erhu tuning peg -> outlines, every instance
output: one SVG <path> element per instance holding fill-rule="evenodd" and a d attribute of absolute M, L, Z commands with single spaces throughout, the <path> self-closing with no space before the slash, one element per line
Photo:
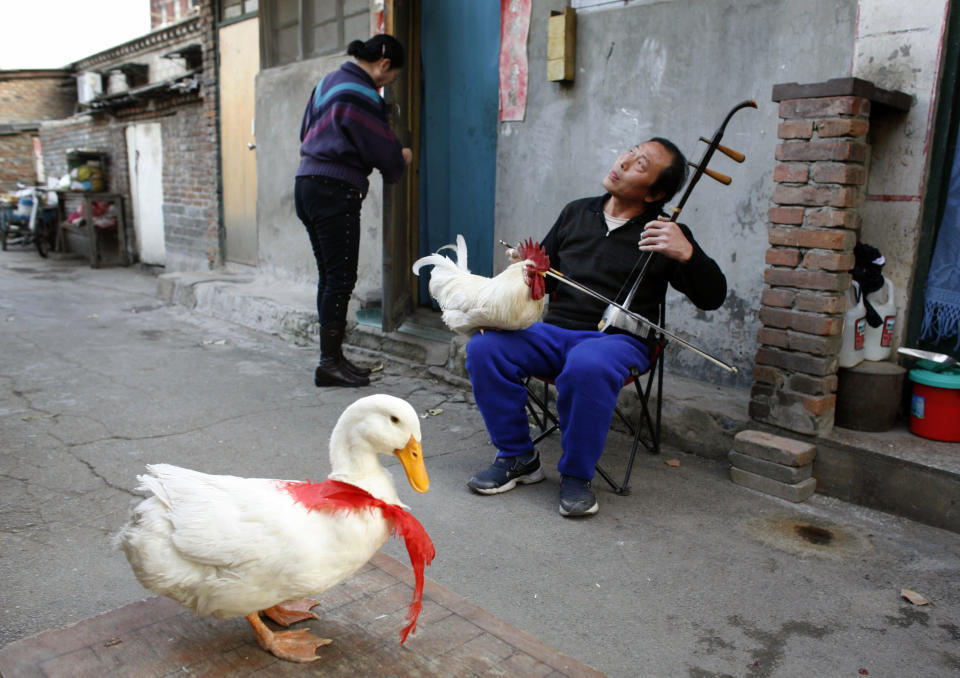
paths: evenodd
<path fill-rule="evenodd" d="M 745 155 L 742 153 L 728 147 L 718 144 L 716 148 L 736 162 L 741 163 L 745 160 Z M 711 141 L 703 137 L 699 137 L 700 141 L 710 144 Z"/>
<path fill-rule="evenodd" d="M 707 168 L 703 168 L 702 173 L 725 185 L 729 185 L 732 181 L 731 177 Z M 688 165 L 698 170 L 700 169 L 697 165 L 688 161 Z"/>

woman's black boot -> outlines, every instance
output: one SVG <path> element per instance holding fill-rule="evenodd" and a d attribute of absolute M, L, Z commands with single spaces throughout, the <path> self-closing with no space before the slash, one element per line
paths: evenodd
<path fill-rule="evenodd" d="M 344 321 L 323 325 L 320 329 L 321 361 L 315 372 L 315 385 L 319 387 L 330 386 L 359 387 L 369 385 L 369 378 L 350 371 L 344 364 L 345 360 L 342 355 L 342 343 L 344 338 L 346 325 Z"/>
<path fill-rule="evenodd" d="M 350 361 L 341 351 L 341 364 L 344 369 L 357 376 L 366 378 L 370 376 L 371 370 L 360 366 Z"/>

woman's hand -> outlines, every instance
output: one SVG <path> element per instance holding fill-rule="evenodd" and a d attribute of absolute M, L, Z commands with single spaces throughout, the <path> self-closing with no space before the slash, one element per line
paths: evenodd
<path fill-rule="evenodd" d="M 678 225 L 674 222 L 663 220 L 654 220 L 646 224 L 639 243 L 639 250 L 644 251 L 658 252 L 681 262 L 688 262 L 693 253 L 693 247 L 687 239 Z"/>
<path fill-rule="evenodd" d="M 412 161 L 413 157 L 412 150 L 407 147 L 403 147 L 401 151 L 404 160 L 406 165 L 410 165 Z"/>

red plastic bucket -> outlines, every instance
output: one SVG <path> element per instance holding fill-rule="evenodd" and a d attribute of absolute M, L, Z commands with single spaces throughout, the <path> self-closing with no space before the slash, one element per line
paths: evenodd
<path fill-rule="evenodd" d="M 919 436 L 935 440 L 950 442 L 960 442 L 960 370 L 955 369 L 939 372 L 922 369 L 910 370 L 909 377 L 913 384 L 912 389 L 910 431 Z"/>

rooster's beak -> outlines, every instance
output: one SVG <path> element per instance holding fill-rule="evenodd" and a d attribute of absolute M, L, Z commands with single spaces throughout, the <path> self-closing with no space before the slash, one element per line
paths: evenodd
<path fill-rule="evenodd" d="M 412 435 L 404 448 L 394 450 L 402 465 L 406 474 L 408 481 L 415 491 L 422 493 L 428 492 L 429 486 L 429 479 L 424 465 L 421 443 Z"/>

